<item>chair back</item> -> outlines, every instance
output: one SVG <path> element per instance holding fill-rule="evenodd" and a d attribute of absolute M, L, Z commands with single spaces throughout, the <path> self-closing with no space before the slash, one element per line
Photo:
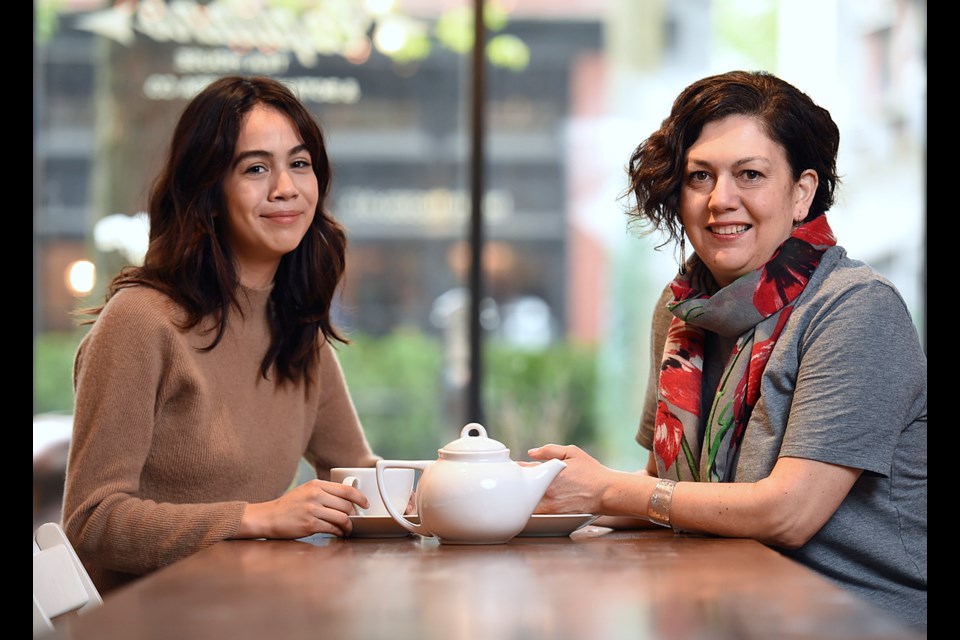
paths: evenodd
<path fill-rule="evenodd" d="M 103 603 L 101 597 L 59 524 L 50 522 L 40 526 L 34 534 L 33 555 L 34 637 L 38 637 L 53 631 L 56 618 L 71 612 L 83 613 Z"/>

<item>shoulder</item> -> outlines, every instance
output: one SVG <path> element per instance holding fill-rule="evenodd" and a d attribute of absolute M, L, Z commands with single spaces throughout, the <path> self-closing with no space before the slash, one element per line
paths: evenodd
<path fill-rule="evenodd" d="M 339 372 L 341 368 L 337 347 L 331 340 L 326 338 L 320 332 L 319 337 L 319 352 L 318 365 L 322 372 L 326 372 L 331 370 Z"/>
<path fill-rule="evenodd" d="M 179 311 L 179 307 L 170 297 L 158 290 L 147 286 L 138 285 L 121 288 L 107 303 L 104 310 L 116 313 L 126 313 L 156 315 L 155 314 L 171 315 Z"/>
<path fill-rule="evenodd" d="M 798 302 L 821 312 L 845 312 L 858 317 L 866 321 L 885 321 L 897 317 L 911 320 L 911 314 L 902 296 L 893 283 L 865 262 L 850 258 L 842 247 L 837 246 L 830 249 L 825 255 L 820 267 L 814 275 L 802 297 Z"/>
<path fill-rule="evenodd" d="M 172 345 L 184 342 L 184 335 L 177 323 L 181 311 L 174 301 L 160 292 L 145 286 L 132 286 L 118 291 L 109 299 L 80 343 L 76 354 L 74 369 L 77 376 L 81 368 L 93 370 L 107 366 L 115 369 L 118 361 L 138 366 L 140 371 L 150 362 L 163 362 L 165 357 L 158 357 L 158 353 L 169 351 Z"/>
<path fill-rule="evenodd" d="M 109 332 L 120 331 L 131 334 L 147 335 L 162 331 L 175 329 L 183 318 L 183 311 L 173 300 L 161 292 L 147 286 L 133 286 L 119 290 L 105 305 L 93 326 L 92 330 Z"/>
<path fill-rule="evenodd" d="M 826 360 L 829 354 L 842 355 L 851 363 L 857 362 L 866 366 L 880 357 L 886 358 L 887 366 L 891 364 L 925 366 L 925 358 L 917 329 L 910 311 L 898 290 L 889 280 L 865 263 L 848 258 L 841 248 L 835 246 L 836 251 L 821 263 L 826 269 L 818 271 L 797 303 L 784 335 L 787 341 L 796 340 L 803 351 L 815 350 L 817 357 Z"/>
<path fill-rule="evenodd" d="M 669 283 L 667 283 L 660 293 L 654 305 L 653 312 L 653 320 L 655 324 L 669 323 L 669 319 L 672 318 L 672 314 L 669 310 L 667 305 L 674 297 L 673 292 Z"/>

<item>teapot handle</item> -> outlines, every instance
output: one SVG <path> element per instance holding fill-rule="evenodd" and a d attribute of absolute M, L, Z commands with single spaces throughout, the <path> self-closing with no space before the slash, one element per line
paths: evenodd
<path fill-rule="evenodd" d="M 398 512 L 390 500 L 384 487 L 383 474 L 384 470 L 390 468 L 406 468 L 418 470 L 422 473 L 434 460 L 411 461 L 401 460 L 379 460 L 376 464 L 376 476 L 377 486 L 386 508 L 392 518 L 404 528 L 412 533 L 427 537 L 433 536 L 422 524 L 416 524 L 408 520 Z"/>

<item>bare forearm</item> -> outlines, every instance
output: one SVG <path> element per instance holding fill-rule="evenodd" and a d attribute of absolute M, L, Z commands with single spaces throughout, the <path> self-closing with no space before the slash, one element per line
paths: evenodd
<path fill-rule="evenodd" d="M 708 533 L 721 536 L 753 538 L 768 544 L 789 548 L 799 547 L 816 533 L 837 508 L 859 474 L 858 470 L 793 458 L 783 458 L 768 478 L 752 483 L 678 482 L 674 487 L 670 509 L 670 523 L 676 530 Z M 646 518 L 650 497 L 659 480 L 642 471 L 635 474 L 611 472 L 608 477 L 608 483 L 602 492 L 599 512 L 611 517 L 610 523 L 629 524 L 629 518 Z"/>
<path fill-rule="evenodd" d="M 676 529 L 714 534 L 719 536 L 753 538 L 769 544 L 789 548 L 800 546 L 812 537 L 834 513 L 859 476 L 859 470 L 806 459 L 784 457 L 779 460 L 768 477 L 753 483 L 676 482 L 666 515 L 660 513 L 660 520 L 667 521 Z M 615 519 L 610 522 L 627 522 L 621 518 L 647 518 L 651 495 L 660 480 L 652 474 L 651 468 L 633 473 L 614 470 L 602 465 L 576 446 L 545 445 L 527 452 L 534 459 L 560 458 L 568 465 L 556 478 L 541 501 L 542 511 L 560 513 L 591 512 Z"/>

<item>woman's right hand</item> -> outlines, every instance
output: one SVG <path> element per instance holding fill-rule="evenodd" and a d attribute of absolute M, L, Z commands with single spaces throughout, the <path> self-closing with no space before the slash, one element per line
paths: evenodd
<path fill-rule="evenodd" d="M 357 489 L 341 483 L 313 479 L 268 502 L 248 504 L 244 511 L 236 538 L 257 538 L 294 539 L 322 533 L 344 536 L 352 532 L 352 524 L 349 517 L 354 511 L 354 505 L 364 508 L 370 507 L 366 497 Z"/>

